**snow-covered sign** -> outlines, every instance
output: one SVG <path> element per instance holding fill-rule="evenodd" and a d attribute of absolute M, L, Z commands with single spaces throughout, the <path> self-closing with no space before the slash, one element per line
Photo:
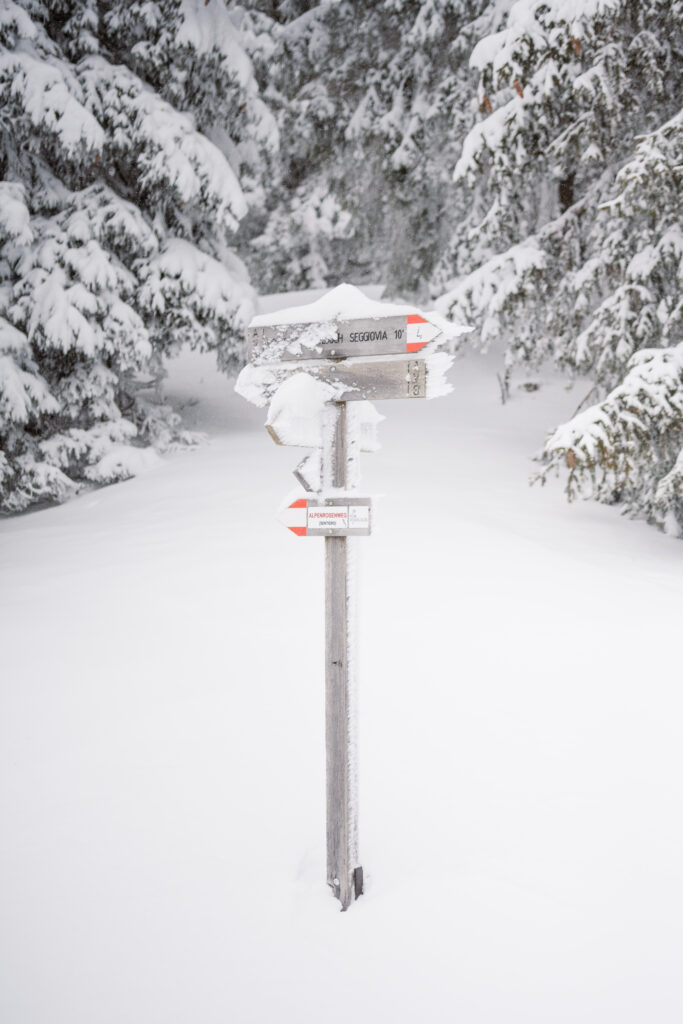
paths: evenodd
<path fill-rule="evenodd" d="M 354 536 L 369 536 L 371 531 L 371 499 L 351 496 L 319 500 L 301 497 L 285 507 L 278 518 L 297 536 L 337 536 L 341 537 Z"/>
<path fill-rule="evenodd" d="M 451 390 L 445 376 L 453 361 L 452 354 L 438 350 L 443 342 L 467 332 L 470 328 L 453 324 L 436 314 L 425 315 L 411 307 L 372 300 L 352 285 L 340 285 L 315 302 L 253 317 L 249 327 L 251 359 L 238 378 L 236 391 L 257 406 L 269 405 L 296 374 L 304 374 L 328 387 L 327 402 L 349 402 L 407 398 L 431 398 L 446 394 Z"/>
<path fill-rule="evenodd" d="M 285 363 L 249 365 L 241 372 L 236 388 L 239 393 L 257 406 L 265 406 L 272 401 L 286 382 L 298 375 L 304 374 L 330 387 L 329 401 L 346 402 L 412 398 L 429 398 L 448 393 L 451 389 L 446 378 L 446 372 L 452 364 L 452 356 L 446 353 L 435 353 L 426 358 L 394 357 L 377 357 L 365 359 L 350 359 L 338 361 L 322 360 L 293 366 Z"/>
<path fill-rule="evenodd" d="M 420 351 L 433 341 L 444 342 L 463 333 L 469 329 L 452 324 L 437 313 L 425 313 L 407 305 L 381 302 L 369 298 L 353 286 L 342 284 L 314 302 L 306 305 L 255 316 L 251 321 L 247 333 L 251 361 L 256 364 L 320 359 L 324 358 L 337 359 L 364 356 L 410 355 Z"/>
<path fill-rule="evenodd" d="M 278 325 L 267 324 L 259 325 L 257 316 L 248 329 L 249 352 L 251 360 L 292 361 L 310 359 L 318 357 L 340 358 L 349 357 L 416 353 L 442 334 L 442 329 L 417 312 L 402 315 L 373 318 L 339 320 L 332 322 L 282 324 Z"/>

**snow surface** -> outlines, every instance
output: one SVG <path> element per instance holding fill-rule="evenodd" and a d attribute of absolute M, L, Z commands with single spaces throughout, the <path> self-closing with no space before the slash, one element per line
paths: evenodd
<path fill-rule="evenodd" d="M 363 492 L 379 495 L 373 537 L 359 541 L 360 845 L 367 893 L 343 915 L 324 882 L 323 543 L 291 535 L 273 516 L 302 452 L 274 445 L 263 428 L 264 414 L 238 397 L 207 356 L 184 354 L 172 367 L 171 392 L 185 404 L 186 425 L 211 435 L 204 448 L 167 457 L 143 476 L 44 510 L 0 522 L 2 692 L 0 714 L 0 1018 L 4 1024 L 273 1024 L 458 1022 L 462 1024 L 679 1024 L 683 1011 L 683 698 L 680 681 L 681 544 L 595 503 L 567 505 L 559 485 L 529 489 L 530 459 L 549 426 L 567 419 L 582 397 L 558 381 L 499 405 L 496 354 L 461 357 L 451 372 L 456 392 L 436 402 L 383 402 L 382 451 L 362 458 Z"/>

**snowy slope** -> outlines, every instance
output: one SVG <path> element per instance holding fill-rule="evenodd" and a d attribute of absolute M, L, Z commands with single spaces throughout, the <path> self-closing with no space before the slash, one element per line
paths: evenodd
<path fill-rule="evenodd" d="M 186 354 L 173 367 L 171 390 L 186 406 L 187 423 L 210 434 L 204 448 L 167 458 L 147 475 L 51 509 L 0 522 L 2 692 L 0 761 L 0 1018 L 4 1024 L 209 1024 L 457 1021 L 461 1024 L 680 1022 L 683 1005 L 679 976 L 683 947 L 683 726 L 679 634 L 683 579 L 680 543 L 595 504 L 567 506 L 559 486 L 529 489 L 530 453 L 539 447 L 546 428 L 571 414 L 580 396 L 555 383 L 499 406 L 493 357 L 468 356 L 455 364 L 453 395 L 433 402 L 383 402 L 382 451 L 362 457 L 366 490 L 381 495 L 374 537 L 358 542 L 361 553 L 361 850 L 368 890 L 344 915 L 324 884 L 324 815 L 322 543 L 294 537 L 273 518 L 301 452 L 274 446 L 262 426 L 264 414 L 238 399 L 207 358 Z"/>

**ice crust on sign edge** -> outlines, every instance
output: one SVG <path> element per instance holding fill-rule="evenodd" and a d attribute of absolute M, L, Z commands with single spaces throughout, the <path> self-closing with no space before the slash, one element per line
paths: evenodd
<path fill-rule="evenodd" d="M 453 391 L 453 386 L 448 380 L 446 375 L 454 362 L 454 356 L 447 352 L 436 352 L 426 357 L 427 368 L 426 383 L 426 399 L 431 399 L 447 395 Z"/>
<path fill-rule="evenodd" d="M 302 371 L 285 380 L 273 395 L 265 423 L 275 430 L 282 443 L 303 447 L 320 448 L 323 442 L 322 415 L 325 404 L 335 401 L 339 394 L 339 387 L 316 379 Z M 375 451 L 380 447 L 377 435 L 377 426 L 384 418 L 369 401 L 362 401 L 352 404 L 347 413 L 350 420 L 349 427 L 358 432 L 353 435 L 358 438 L 363 451 Z"/>

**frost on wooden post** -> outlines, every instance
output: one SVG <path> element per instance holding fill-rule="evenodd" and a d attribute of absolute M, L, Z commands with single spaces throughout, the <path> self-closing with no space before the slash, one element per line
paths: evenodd
<path fill-rule="evenodd" d="M 347 698 L 348 732 L 347 764 L 349 796 L 348 805 L 349 835 L 349 865 L 352 870 L 360 864 L 359 837 L 359 751 L 358 737 L 359 715 L 359 695 L 357 653 L 358 648 L 359 606 L 360 582 L 359 575 L 358 538 L 348 538 L 346 542 L 347 548 L 346 570 L 347 578 L 346 588 L 347 600 Z"/>

